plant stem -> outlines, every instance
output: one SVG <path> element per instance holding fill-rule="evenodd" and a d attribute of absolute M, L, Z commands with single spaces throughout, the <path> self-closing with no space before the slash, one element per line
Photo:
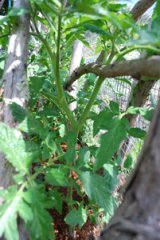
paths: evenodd
<path fill-rule="evenodd" d="M 128 49 L 126 49 L 118 54 L 114 61 L 118 61 L 121 60 L 122 57 L 127 54 L 135 50 L 142 49 L 140 50 L 146 49 L 144 50 L 152 51 L 156 53 L 160 54 L 160 50 L 157 48 L 146 45 L 144 46 L 134 46 Z"/>
<path fill-rule="evenodd" d="M 55 76 L 59 102 L 61 107 L 66 114 L 70 122 L 72 128 L 75 129 L 77 128 L 77 124 L 73 114 L 69 108 L 68 104 L 66 100 L 63 88 L 60 77 L 60 48 L 61 30 L 61 15 L 59 15 L 58 18 L 58 27 L 57 46 L 57 50 L 56 55 L 53 53 L 49 44 L 46 39 L 44 39 L 42 35 L 40 33 L 36 25 L 35 21 L 34 20 L 34 25 L 38 34 L 34 33 L 31 34 L 37 37 L 42 41 L 45 46 L 50 57 L 51 63 L 51 69 L 53 76 Z M 56 57 L 56 62 L 55 60 Z"/>
<path fill-rule="evenodd" d="M 65 96 L 62 83 L 61 84 L 60 73 L 60 49 L 61 31 L 61 15 L 59 15 L 58 18 L 58 27 L 57 44 L 56 61 L 55 73 L 56 81 L 57 92 L 58 94 L 59 102 L 63 110 L 66 114 L 71 124 L 71 128 L 75 130 L 77 129 L 77 124 L 73 114 L 71 110 L 70 110 L 67 102 Z"/>
<path fill-rule="evenodd" d="M 107 61 L 107 64 L 109 64 L 112 60 L 115 54 L 115 44 L 113 38 L 111 41 L 112 45 L 110 54 Z"/>
<path fill-rule="evenodd" d="M 96 98 L 100 89 L 102 83 L 104 79 L 105 78 L 99 77 L 99 79 L 98 79 L 93 91 L 88 103 L 86 106 L 86 109 L 85 107 L 84 111 L 81 116 L 78 122 L 78 130 L 80 131 L 83 125 L 86 120 L 87 117 L 90 110 L 93 105 Z"/>

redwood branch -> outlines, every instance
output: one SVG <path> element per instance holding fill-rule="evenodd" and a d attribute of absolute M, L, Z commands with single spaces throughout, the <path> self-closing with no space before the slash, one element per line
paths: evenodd
<path fill-rule="evenodd" d="M 157 1 L 155 0 L 141 0 L 137 2 L 134 6 L 131 11 L 132 16 L 135 21 L 137 21 L 139 17 L 141 17 L 153 4 Z"/>
<path fill-rule="evenodd" d="M 121 76 L 130 76 L 140 80 L 146 77 L 148 78 L 152 78 L 153 80 L 157 80 L 154 78 L 160 78 L 160 56 L 152 56 L 152 57 L 145 59 L 138 59 L 127 61 L 120 62 L 108 65 L 103 65 L 94 63 L 90 63 L 82 66 L 76 69 L 75 70 L 71 75 L 65 87 L 67 89 L 78 79 L 82 76 L 89 73 L 92 73 L 100 77 L 107 78 L 111 78 Z"/>

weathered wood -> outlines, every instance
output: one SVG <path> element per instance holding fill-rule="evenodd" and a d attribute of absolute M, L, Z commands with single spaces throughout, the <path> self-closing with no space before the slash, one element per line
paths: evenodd
<path fill-rule="evenodd" d="M 20 1 L 22 0 L 14 0 L 14 8 L 22 8 L 28 11 L 28 14 L 23 14 L 25 15 L 20 16 L 15 27 L 14 28 L 10 38 L 8 49 L 8 55 L 6 61 L 4 72 L 3 76 L 4 90 L 3 98 L 4 100 L 0 107 L 0 120 L 4 122 L 11 127 L 15 127 L 16 123 L 13 118 L 9 105 L 10 103 L 15 102 L 22 106 L 26 106 L 28 98 L 28 94 L 26 78 L 27 58 L 28 53 L 29 29 L 29 24 L 30 20 L 29 13 L 29 2 L 26 0 Z M 0 186 L 5 188 L 11 184 L 12 182 L 13 169 L 6 161 L 2 153 L 0 155 Z"/>
<path fill-rule="evenodd" d="M 111 78 L 121 76 L 130 76 L 136 79 L 139 81 L 143 80 L 145 77 L 148 78 L 155 80 L 159 78 L 160 76 L 160 67 L 159 69 L 160 61 L 160 57 L 158 56 L 153 56 L 148 58 L 142 59 L 137 59 L 125 61 L 117 62 L 113 64 L 105 65 L 94 63 L 90 63 L 83 65 L 78 68 L 74 70 L 67 82 L 66 86 L 66 89 L 70 87 L 74 82 L 82 76 L 88 73 L 92 73 L 100 77 L 105 78 Z"/>
<path fill-rule="evenodd" d="M 139 0 L 134 6 L 131 11 L 132 16 L 134 20 L 138 20 L 138 18 L 142 16 L 156 1 L 157 0 Z"/>
<path fill-rule="evenodd" d="M 137 166 L 134 171 L 131 178 L 128 182 L 124 196 L 123 202 L 118 209 L 115 215 L 106 229 L 102 231 L 101 235 L 99 239 L 102 240 L 129 240 L 133 239 L 148 240 L 156 240 L 160 239 L 160 227 L 159 223 L 160 207 L 160 189 L 159 185 L 160 167 L 160 105 L 160 99 L 157 108 L 155 112 L 154 117 L 149 130 L 148 136 L 146 140 L 143 148 L 138 160 Z"/>
<path fill-rule="evenodd" d="M 22 106 L 26 106 L 28 99 L 28 90 L 26 78 L 27 62 L 28 51 L 29 31 L 30 18 L 29 11 L 29 0 L 14 0 L 13 6 L 16 8 L 21 8 L 29 12 L 19 17 L 17 22 L 10 37 L 8 49 L 8 55 L 6 60 L 4 72 L 3 77 L 4 89 L 4 93 L 3 98 L 4 100 L 0 107 L 0 120 L 4 122 L 11 127 L 16 127 L 17 123 L 14 120 L 10 109 L 8 104 L 15 102 Z M 0 152 L 0 187 L 6 188 L 13 183 L 13 178 L 14 170 L 12 166 L 7 162 L 3 154 Z M 29 239 L 27 233 L 24 228 L 23 222 L 20 221 L 19 228 L 19 234 L 21 240 L 25 240 Z M 4 237 L 1 237 L 1 240 L 4 240 Z"/>
<path fill-rule="evenodd" d="M 22 106 L 26 106 L 27 100 L 28 100 L 27 93 L 26 75 L 27 59 L 27 54 L 29 35 L 29 25 L 30 19 L 29 14 L 24 14 L 26 15 L 21 16 L 11 35 L 8 48 L 8 55 L 6 61 L 3 78 L 4 86 L 4 101 L 0 107 L 0 119 L 4 122 L 11 127 L 16 127 L 16 123 L 13 118 L 9 106 L 10 103 L 15 102 Z M 0 187 L 6 188 L 12 184 L 12 179 L 14 172 L 14 170 L 11 165 L 7 162 L 2 153 L 0 153 Z M 14 7 L 20 8 L 24 8 L 24 9 L 29 11 L 29 4 L 27 0 L 18 0 L 14 2 Z M 20 224 L 20 233 L 21 239 L 25 240 L 28 238 L 27 233 L 23 230 L 22 224 Z"/>

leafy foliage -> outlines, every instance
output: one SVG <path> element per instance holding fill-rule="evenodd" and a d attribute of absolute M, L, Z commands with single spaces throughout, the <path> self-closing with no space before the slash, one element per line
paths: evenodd
<path fill-rule="evenodd" d="M 22 200 L 22 196 L 18 194 L 17 193 L 17 188 L 11 188 L 6 192 L 4 192 L 3 197 L 4 198 L 5 196 L 6 200 L 5 203 L 1 206 L 0 211 L 0 236 L 1 238 L 4 233 L 5 238 L 11 240 L 11 239 L 15 240 L 18 240 L 19 238 L 17 222 L 17 214 L 19 207 L 20 204 Z"/>
<path fill-rule="evenodd" d="M 38 1 L 30 0 L 32 20 L 31 25 L 31 40 L 29 46 L 28 82 L 30 98 L 26 110 L 13 102 L 10 107 L 17 126 L 15 130 L 0 122 L 0 149 L 4 154 L 6 158 L 16 171 L 14 178 L 15 185 L 0 192 L 3 202 L 0 208 L 0 237 L 4 236 L 8 240 L 19 240 L 18 225 L 18 217 L 23 220 L 31 240 L 55 240 L 54 229 L 54 220 L 50 213 L 50 209 L 62 214 L 65 203 L 66 211 L 65 222 L 72 227 L 82 228 L 90 216 L 88 210 L 94 211 L 94 222 L 98 223 L 98 214 L 100 210 L 110 218 L 113 214 L 118 201 L 113 193 L 116 189 L 119 173 L 125 170 L 129 171 L 133 166 L 133 159 L 129 154 L 124 164 L 124 169 L 121 168 L 122 156 L 120 146 L 129 137 L 144 139 L 146 132 L 142 129 L 130 127 L 127 115 L 140 115 L 150 122 L 154 108 L 138 107 L 132 106 L 122 111 L 119 102 L 109 100 L 103 109 L 94 110 L 103 102 L 96 97 L 99 91 L 96 75 L 90 74 L 83 78 L 84 82 L 78 90 L 77 108 L 72 112 L 69 107 L 75 99 L 66 92 L 63 87 L 68 79 L 69 71 L 69 64 L 71 60 L 73 42 L 78 39 L 86 46 L 92 48 L 86 39 L 86 31 L 97 33 L 98 43 L 95 50 L 96 56 L 103 49 L 105 53 L 104 65 L 124 59 L 126 54 L 135 50 L 145 49 L 148 54 L 159 53 L 159 31 L 154 31 L 159 21 L 159 0 L 157 4 L 153 16 L 153 29 L 148 30 L 146 26 L 136 25 L 127 10 L 127 6 L 116 1 L 93 0 L 89 1 L 81 0 L 70 0 L 66 6 L 60 0 L 42 0 Z M 17 23 L 18 17 L 25 13 L 24 9 L 16 9 L 12 8 L 7 15 L 0 18 L 0 51 L 4 51 L 0 59 L 0 75 L 3 75 L 4 61 L 6 53 L 7 36 Z M 85 135 L 91 135 L 97 141 L 91 143 L 83 141 Z M 132 86 L 130 79 L 117 78 L 117 80 Z M 88 121 L 90 126 L 89 131 L 85 131 Z"/>
<path fill-rule="evenodd" d="M 113 200 L 111 196 L 107 190 L 106 185 L 105 187 L 104 182 L 105 182 L 104 177 L 92 173 L 87 171 L 86 172 L 82 172 L 80 175 L 80 179 L 81 179 L 84 189 L 86 193 L 90 199 L 94 199 L 97 204 L 111 215 L 113 214 L 113 210 L 114 208 L 113 204 Z"/>
<path fill-rule="evenodd" d="M 79 209 L 74 209 L 69 212 L 66 216 L 65 219 L 66 223 L 70 225 L 71 226 L 75 227 L 77 225 L 81 228 L 87 220 L 87 213 L 86 209 L 82 206 L 81 205 L 77 208 Z"/>
<path fill-rule="evenodd" d="M 0 123 L 1 136 L 0 137 L 0 147 L 3 152 L 6 156 L 9 162 L 14 166 L 17 171 L 21 171 L 21 173 L 26 174 L 27 174 L 31 165 L 33 157 L 33 152 L 28 152 L 25 146 L 25 142 L 21 133 L 18 131 L 14 129 L 11 129 L 4 124 L 2 123 Z M 35 159 L 35 154 L 34 157 Z"/>

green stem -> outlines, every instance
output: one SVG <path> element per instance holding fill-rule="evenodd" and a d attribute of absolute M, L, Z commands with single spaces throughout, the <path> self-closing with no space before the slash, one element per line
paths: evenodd
<path fill-rule="evenodd" d="M 81 116 L 78 122 L 78 130 L 80 131 L 83 126 L 83 125 L 85 122 L 89 112 L 94 103 L 95 100 L 98 94 L 102 83 L 104 79 L 104 78 L 101 77 L 98 79 L 93 91 L 88 103 L 86 106 L 86 109 L 85 107 L 84 111 Z"/>
<path fill-rule="evenodd" d="M 128 49 L 123 50 L 125 51 L 120 52 L 114 61 L 118 61 L 122 59 L 123 56 L 135 50 L 141 49 L 142 51 L 144 49 L 150 51 L 156 52 L 156 53 L 160 54 L 160 50 L 156 48 L 149 46 L 134 46 Z"/>
<path fill-rule="evenodd" d="M 111 41 L 112 45 L 110 54 L 107 61 L 107 64 L 111 63 L 112 60 L 115 54 L 115 44 L 113 38 Z"/>
<path fill-rule="evenodd" d="M 53 53 L 49 44 L 46 39 L 44 39 L 42 35 L 40 33 L 36 25 L 35 21 L 34 20 L 34 25 L 38 34 L 34 33 L 31 34 L 37 37 L 42 41 L 45 46 L 50 57 L 51 63 L 51 68 L 53 76 L 55 76 L 58 95 L 60 105 L 67 116 L 71 124 L 71 126 L 74 130 L 75 129 L 77 128 L 77 124 L 73 114 L 69 108 L 69 107 L 66 100 L 62 84 L 60 78 L 60 70 L 59 72 L 60 66 L 59 67 L 60 59 L 60 48 L 61 30 L 61 17 L 59 14 L 58 21 L 58 27 L 57 46 L 57 51 L 56 56 Z M 56 57 L 56 61 L 55 60 Z"/>
<path fill-rule="evenodd" d="M 56 62 L 55 72 L 56 82 L 57 91 L 60 104 L 63 110 L 66 114 L 71 124 L 72 129 L 76 130 L 77 128 L 77 124 L 73 114 L 71 110 L 70 110 L 67 102 L 65 96 L 62 83 L 61 84 L 60 73 L 60 49 L 61 31 L 61 15 L 59 15 L 58 18 L 58 27 L 57 44 Z"/>

